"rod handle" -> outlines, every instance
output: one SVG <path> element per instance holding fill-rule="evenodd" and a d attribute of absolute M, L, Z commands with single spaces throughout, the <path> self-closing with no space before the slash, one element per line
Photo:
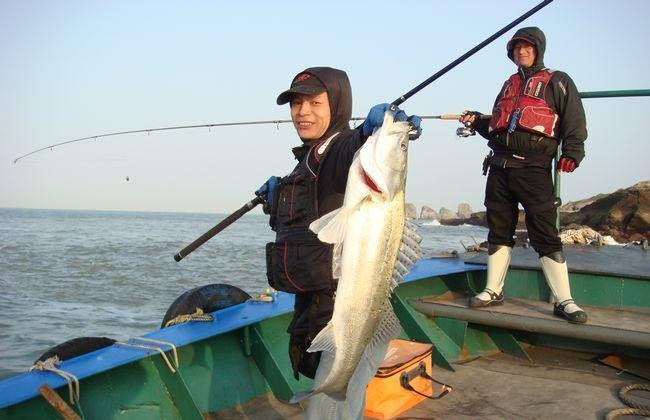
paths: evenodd
<path fill-rule="evenodd" d="M 256 206 L 264 202 L 264 199 L 260 197 L 256 197 L 247 203 L 239 209 L 228 216 L 216 225 L 180 251 L 174 255 L 174 261 L 179 262 L 188 255 L 217 234 L 230 225 Z"/>

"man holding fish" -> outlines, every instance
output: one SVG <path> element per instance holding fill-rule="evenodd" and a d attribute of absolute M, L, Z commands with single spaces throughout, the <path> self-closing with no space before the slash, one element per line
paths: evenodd
<path fill-rule="evenodd" d="M 267 274 L 270 285 L 276 289 L 295 294 L 294 315 L 288 329 L 290 336 L 289 354 L 296 378 L 301 374 L 316 380 L 314 393 L 294 397 L 293 402 L 317 394 L 310 400 L 307 416 L 323 416 L 328 411 L 332 418 L 362 418 L 366 385 L 374 375 L 383 357 L 389 340 L 397 335 L 400 327 L 388 300 L 393 287 L 402 274 L 394 273 L 398 263 L 402 271 L 419 257 L 418 239 L 411 226 L 404 226 L 404 190 L 409 131 L 413 140 L 421 133 L 418 116 L 409 118 L 399 109 L 390 110 L 390 103 L 372 107 L 365 122 L 355 130 L 349 127 L 352 109 L 351 87 L 345 71 L 327 67 L 313 67 L 298 73 L 293 79 L 290 88 L 278 95 L 278 105 L 289 103 L 293 124 L 303 144 L 292 149 L 298 165 L 285 177 L 272 177 L 255 193 L 265 198 L 264 212 L 270 215 L 270 225 L 276 233 L 276 241 L 267 244 Z M 406 232 L 411 238 L 406 240 L 410 247 L 403 245 L 402 237 Z"/>

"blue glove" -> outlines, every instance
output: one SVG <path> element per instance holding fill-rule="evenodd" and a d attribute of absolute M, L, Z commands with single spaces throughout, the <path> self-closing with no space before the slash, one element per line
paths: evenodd
<path fill-rule="evenodd" d="M 362 126 L 362 131 L 363 135 L 368 136 L 372 135 L 375 129 L 379 128 L 383 124 L 384 115 L 386 111 L 390 110 L 392 104 L 384 103 L 373 106 L 370 110 L 367 117 Z M 394 117 L 396 121 L 406 121 L 408 117 L 405 112 L 396 107 Z"/>
<path fill-rule="evenodd" d="M 385 112 L 391 109 L 392 105 L 387 103 L 384 103 L 373 106 L 370 110 L 367 117 L 362 126 L 362 131 L 363 135 L 367 136 L 371 135 L 374 131 L 382 125 Z M 395 109 L 394 118 L 397 121 L 409 121 L 412 128 L 409 132 L 409 139 L 412 140 L 418 139 L 422 132 L 422 128 L 420 126 L 421 122 L 421 118 L 417 116 L 408 117 L 406 113 L 398 108 Z"/>
<path fill-rule="evenodd" d="M 263 212 L 266 214 L 270 214 L 273 203 L 274 198 L 278 187 L 280 183 L 281 178 L 276 176 L 271 176 L 259 189 L 255 191 L 255 195 L 261 197 L 265 200 L 263 207 Z"/>

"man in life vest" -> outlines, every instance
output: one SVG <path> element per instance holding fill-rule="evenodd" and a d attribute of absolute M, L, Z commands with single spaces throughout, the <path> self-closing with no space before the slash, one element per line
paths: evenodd
<path fill-rule="evenodd" d="M 350 166 L 356 152 L 375 129 L 381 126 L 385 113 L 391 104 L 380 104 L 371 108 L 363 124 L 352 130 L 349 125 L 352 111 L 352 94 L 349 79 L 344 71 L 328 67 L 312 67 L 302 71 L 293 78 L 290 88 L 278 95 L 277 105 L 289 103 L 292 122 L 302 143 L 291 151 L 298 162 L 293 171 L 285 177 L 271 177 L 255 193 L 265 199 L 264 212 L 270 215 L 270 225 L 276 233 L 276 240 L 266 245 L 267 276 L 269 284 L 275 289 L 295 294 L 294 315 L 288 329 L 290 335 L 289 354 L 296 380 L 300 373 L 314 379 L 322 354 L 306 352 L 311 342 L 332 318 L 337 280 L 335 276 L 339 254 L 331 244 L 322 243 L 309 228 L 312 221 L 342 206 Z M 333 407 L 334 411 L 343 410 L 343 417 L 362 417 L 365 386 L 374 375 L 383 357 L 383 353 L 368 362 L 367 379 L 361 388 L 362 396 L 345 407 L 335 404 L 334 400 L 323 402 L 324 396 L 313 397 L 309 404 L 310 410 L 318 418 L 316 407 Z M 403 111 L 396 109 L 395 119 L 404 121 L 408 119 L 417 133 L 412 139 L 418 138 L 420 131 L 420 119 L 415 116 L 409 118 Z"/>
<path fill-rule="evenodd" d="M 559 198 L 555 197 L 551 171 L 552 163 L 558 147 L 562 147 L 557 169 L 564 172 L 574 172 L 584 157 L 584 142 L 587 138 L 586 119 L 579 93 L 573 81 L 566 73 L 546 68 L 543 61 L 546 44 L 544 33 L 537 27 L 526 27 L 518 30 L 507 44 L 507 55 L 517 66 L 517 72 L 508 78 L 497 97 L 493 109 L 491 119 L 482 119 L 479 112 L 467 111 L 459 118 L 461 122 L 473 128 L 487 140 L 492 151 L 484 163 L 484 173 L 489 169 L 485 197 L 487 213 L 489 251 L 486 289 L 469 300 L 469 307 L 482 307 L 502 304 L 504 299 L 502 290 L 514 242 L 513 238 L 518 218 L 518 203 L 522 203 L 526 216 L 526 224 L 531 244 L 539 256 L 541 266 L 554 299 L 554 314 L 573 323 L 586 323 L 587 315 L 572 299 L 566 262 L 555 223 L 557 207 L 561 204 Z"/>

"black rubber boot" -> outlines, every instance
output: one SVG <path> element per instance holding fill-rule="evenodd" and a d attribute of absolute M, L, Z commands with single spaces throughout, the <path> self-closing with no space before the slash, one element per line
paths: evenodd
<path fill-rule="evenodd" d="M 560 303 L 556 303 L 554 306 L 554 315 L 560 317 L 564 318 L 571 323 L 582 324 L 586 323 L 587 319 L 587 314 L 583 310 L 578 307 L 579 309 L 572 312 L 566 312 L 566 306 L 570 304 L 575 304 L 572 299 L 568 299 Z"/>

